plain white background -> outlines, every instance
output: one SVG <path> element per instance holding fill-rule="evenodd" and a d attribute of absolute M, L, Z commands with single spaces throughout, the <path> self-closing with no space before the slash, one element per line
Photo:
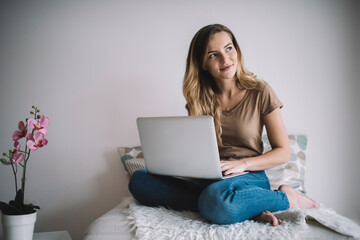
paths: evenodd
<path fill-rule="evenodd" d="M 271 84 L 284 104 L 282 112 L 289 134 L 308 134 L 309 140 L 306 179 L 307 194 L 319 202 L 360 223 L 359 176 L 360 161 L 358 150 L 360 103 L 359 60 L 358 1 L 287 1 L 283 0 L 221 1 L 148 1 L 144 0 L 132 1 L 99 0 L 79 1 L 31 0 L 27 1 L 0 1 L 0 139 L 1 153 L 12 147 L 11 134 L 17 127 L 17 121 L 27 118 L 32 105 L 38 106 L 43 114 L 50 118 L 48 146 L 32 154 L 28 166 L 26 199 L 41 205 L 35 231 L 68 230 L 73 239 L 80 239 L 87 225 L 119 203 L 122 198 L 130 194 L 127 189 L 128 178 L 124 173 L 116 151 L 117 146 L 133 146 L 139 144 L 135 120 L 140 116 L 186 115 L 182 93 L 182 82 L 187 52 L 191 39 L 198 29 L 211 23 L 221 23 L 229 27 L 235 34 L 242 49 L 246 66 L 258 76 Z M 0 166 L 0 200 L 7 201 L 14 197 L 14 186 L 11 168 L 7 166 Z"/>

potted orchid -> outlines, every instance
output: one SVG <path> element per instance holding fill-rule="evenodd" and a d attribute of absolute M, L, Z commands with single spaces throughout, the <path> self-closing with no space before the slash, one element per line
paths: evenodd
<path fill-rule="evenodd" d="M 19 239 L 15 234 L 20 231 L 18 229 L 13 232 L 8 228 L 7 219 L 13 217 L 18 218 L 18 216 L 23 215 L 27 217 L 31 216 L 35 218 L 32 226 L 32 230 L 28 231 L 31 232 L 31 240 L 36 218 L 36 209 L 40 209 L 39 207 L 32 204 L 25 204 L 24 201 L 26 176 L 27 166 L 31 152 L 34 152 L 46 145 L 49 142 L 44 138 L 47 133 L 47 127 L 49 123 L 49 119 L 43 115 L 40 115 L 40 111 L 37 107 L 32 106 L 33 110 L 29 113 L 33 115 L 33 118 L 27 119 L 18 123 L 18 130 L 15 130 L 12 135 L 13 144 L 14 148 L 4 153 L 0 160 L 3 165 L 10 166 L 14 175 L 15 189 L 16 194 L 14 199 L 7 203 L 0 201 L 0 209 L 2 213 L 2 221 L 5 239 Z M 21 185 L 18 184 L 18 174 L 20 169 L 22 169 L 21 176 Z M 22 149 L 21 141 L 25 143 Z M 14 220 L 9 221 L 14 223 Z"/>

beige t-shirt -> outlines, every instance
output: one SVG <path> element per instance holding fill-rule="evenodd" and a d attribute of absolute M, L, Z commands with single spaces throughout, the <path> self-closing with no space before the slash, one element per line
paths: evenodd
<path fill-rule="evenodd" d="M 219 146 L 219 150 L 221 159 L 250 157 L 260 155 L 263 151 L 262 134 L 264 123 L 264 117 L 277 108 L 284 106 L 278 98 L 273 89 L 264 81 L 261 82 L 259 90 L 247 90 L 242 100 L 235 108 L 228 112 L 226 111 L 222 111 L 221 121 L 222 127 L 222 146 Z"/>

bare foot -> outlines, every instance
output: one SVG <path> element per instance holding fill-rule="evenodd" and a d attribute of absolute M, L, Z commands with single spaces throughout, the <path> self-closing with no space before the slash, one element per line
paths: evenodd
<path fill-rule="evenodd" d="M 298 192 L 291 187 L 287 185 L 281 185 L 278 190 L 281 191 L 285 192 L 285 193 L 287 196 L 290 203 L 290 208 L 303 208 L 307 209 L 316 207 L 320 207 L 318 203 L 302 194 Z"/>
<path fill-rule="evenodd" d="M 257 222 L 267 222 L 273 225 L 274 226 L 278 226 L 276 225 L 281 224 L 281 220 L 277 218 L 274 214 L 269 211 L 265 211 L 260 214 L 256 216 L 253 218 L 252 219 Z"/>

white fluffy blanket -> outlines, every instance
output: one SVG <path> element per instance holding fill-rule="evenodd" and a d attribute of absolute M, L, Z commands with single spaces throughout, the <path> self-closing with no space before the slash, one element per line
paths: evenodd
<path fill-rule="evenodd" d="M 129 208 L 127 211 L 128 218 L 137 238 L 143 240 L 154 239 L 158 240 L 173 239 L 175 235 L 177 240 L 203 240 L 212 240 L 245 239 L 295 239 L 307 228 L 306 219 L 311 218 L 341 234 L 360 239 L 360 227 L 355 223 L 349 219 L 339 215 L 334 211 L 324 207 L 317 209 L 310 209 L 306 210 L 300 209 L 293 209 L 275 213 L 278 218 L 282 219 L 282 224 L 274 227 L 269 224 L 260 223 L 250 220 L 240 223 L 228 225 L 219 225 L 210 223 L 203 219 L 199 214 L 191 212 L 169 210 L 161 207 L 157 208 L 148 207 L 137 204 L 134 200 L 130 199 Z"/>

